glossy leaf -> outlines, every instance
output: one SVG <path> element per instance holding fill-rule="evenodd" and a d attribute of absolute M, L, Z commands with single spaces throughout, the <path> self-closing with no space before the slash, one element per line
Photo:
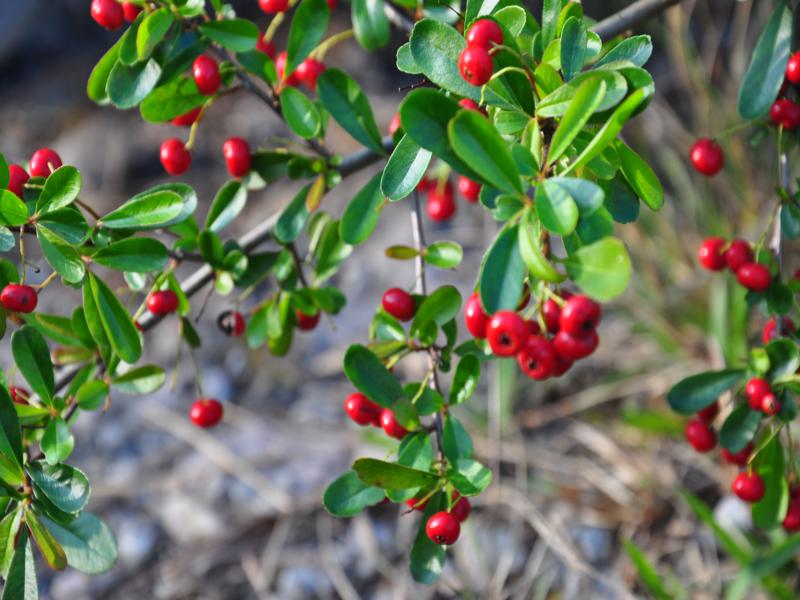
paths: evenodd
<path fill-rule="evenodd" d="M 144 273 L 163 270 L 169 258 L 167 250 L 162 243 L 154 239 L 141 237 L 134 237 L 117 241 L 97 251 L 92 257 L 93 261 L 104 266 L 115 270 L 139 273 Z"/>
<path fill-rule="evenodd" d="M 247 201 L 247 190 L 241 182 L 233 180 L 223 185 L 218 192 L 213 201 L 206 218 L 205 227 L 213 232 L 217 233 L 221 231 L 241 213 Z"/>
<path fill-rule="evenodd" d="M 309 213 L 307 206 L 306 201 L 311 185 L 310 183 L 302 188 L 281 213 L 276 223 L 274 231 L 275 238 L 280 242 L 286 244 L 294 241 L 299 235 L 307 221 Z"/>
<path fill-rule="evenodd" d="M 328 68 L 318 79 L 317 83 L 319 99 L 337 123 L 357 141 L 381 155 L 384 152 L 380 132 L 375 121 L 368 99 L 357 82 L 344 72 L 335 68 Z M 325 0 L 304 0 L 304 3 L 311 1 L 325 3 Z"/>
<path fill-rule="evenodd" d="M 158 44 L 163 40 L 175 20 L 174 15 L 166 8 L 161 8 L 146 15 L 141 22 L 136 32 L 136 39 L 137 61 L 143 61 L 149 58 Z"/>
<path fill-rule="evenodd" d="M 198 28 L 204 36 L 233 52 L 244 52 L 255 49 L 260 33 L 257 27 L 251 20 L 237 18 L 229 19 L 208 21 L 200 24 Z"/>
<path fill-rule="evenodd" d="M 367 240 L 374 230 L 378 223 L 384 198 L 381 188 L 383 173 L 378 173 L 360 190 L 356 194 L 348 204 L 342 216 L 340 223 L 340 234 L 344 242 L 354 245 L 360 244 Z"/>
<path fill-rule="evenodd" d="M 36 393 L 45 404 L 51 404 L 55 385 L 53 368 L 48 347 L 43 337 L 36 329 L 29 325 L 25 325 L 13 333 L 11 339 L 11 348 L 15 364 L 28 383 L 32 391 Z"/>
<path fill-rule="evenodd" d="M 397 464 L 370 458 L 365 458 L 354 461 L 353 468 L 361 482 L 388 490 L 400 490 L 417 487 L 429 487 L 433 485 L 439 480 L 438 476 L 432 473 L 411 468 Z"/>
<path fill-rule="evenodd" d="M 480 88 L 467 83 L 460 74 L 457 62 L 461 51 L 467 46 L 463 36 L 450 26 L 434 19 L 426 18 L 416 22 L 410 38 L 410 48 L 414 62 L 425 76 L 433 82 L 444 89 L 458 95 L 470 98 L 476 101 L 480 100 Z"/>
<path fill-rule="evenodd" d="M 479 382 L 481 370 L 480 366 L 480 362 L 474 355 L 468 355 L 461 358 L 458 362 L 450 389 L 449 404 L 452 406 L 460 404 L 466 401 L 476 390 Z"/>
<path fill-rule="evenodd" d="M 367 507 L 380 503 L 386 497 L 382 488 L 366 484 L 360 480 L 357 473 L 351 470 L 339 477 L 328 486 L 323 496 L 323 506 L 331 515 L 339 517 L 351 517 L 361 512 Z"/>
<path fill-rule="evenodd" d="M 31 510 L 25 511 L 25 521 L 29 532 L 36 545 L 50 568 L 56 570 L 63 570 L 67 565 L 67 560 L 64 551 L 56 540 L 52 535 L 39 521 L 35 513 Z"/>
<path fill-rule="evenodd" d="M 76 518 L 68 523 L 57 523 L 44 517 L 40 519 L 64 550 L 68 564 L 73 568 L 84 573 L 95 575 L 107 572 L 113 567 L 117 559 L 117 545 L 112 532 L 104 522 L 91 513 L 84 511 Z"/>
<path fill-rule="evenodd" d="M 351 19 L 356 40 L 367 50 L 375 50 L 384 46 L 390 41 L 390 23 L 384 12 L 384 0 L 353 0 L 351 7 Z"/>
<path fill-rule="evenodd" d="M 137 330 L 134 325 L 130 315 L 113 291 L 100 279 L 90 272 L 87 283 L 90 287 L 97 310 L 108 340 L 115 353 L 127 363 L 132 364 L 136 362 L 141 355 L 141 339 Z"/>
<path fill-rule="evenodd" d="M 736 453 L 740 451 L 749 443 L 753 441 L 760 425 L 763 415 L 760 411 L 753 411 L 746 403 L 739 406 L 728 415 L 719 432 L 719 436 L 721 445 L 732 453 Z"/>
<path fill-rule="evenodd" d="M 106 86 L 106 90 L 109 100 L 119 109 L 129 109 L 135 107 L 156 87 L 161 75 L 161 67 L 157 61 L 152 59 L 129 66 L 117 62 L 110 72 Z"/>
<path fill-rule="evenodd" d="M 454 269 L 460 264 L 463 257 L 463 249 L 458 243 L 450 241 L 437 241 L 427 246 L 423 255 L 425 262 L 442 269 Z"/>
<path fill-rule="evenodd" d="M 112 378 L 111 383 L 114 389 L 130 394 L 137 394 L 142 395 L 152 393 L 160 388 L 166 380 L 166 374 L 163 368 L 153 365 L 148 365 L 133 369 Z"/>
<path fill-rule="evenodd" d="M 55 507 L 64 512 L 74 514 L 80 512 L 85 506 L 88 501 L 90 491 L 88 479 L 80 470 L 65 464 L 55 465 L 50 465 L 40 462 L 36 462 L 29 465 L 28 470 L 31 480 Z"/>
<path fill-rule="evenodd" d="M 348 348 L 344 358 L 344 373 L 356 389 L 381 406 L 390 409 L 403 395 L 403 390 L 397 377 L 388 370 L 374 353 L 364 346 L 360 345 L 353 345 Z"/>
<path fill-rule="evenodd" d="M 673 410 L 679 413 L 688 415 L 696 413 L 714 402 L 725 392 L 740 382 L 744 376 L 744 371 L 740 369 L 726 369 L 719 371 L 710 371 L 697 374 L 686 378 L 675 384 L 667 394 L 667 400 Z"/>
<path fill-rule="evenodd" d="M 292 131 L 302 138 L 309 139 L 315 137 L 319 134 L 321 125 L 321 118 L 316 105 L 301 92 L 293 87 L 289 86 L 282 91 L 280 96 L 282 112 L 288 126 Z"/>
<path fill-rule="evenodd" d="M 450 472 L 450 480 L 454 487 L 464 496 L 474 496 L 483 492 L 490 484 L 492 480 L 492 471 L 477 461 L 469 458 L 461 458 L 454 462 Z"/>
<path fill-rule="evenodd" d="M 570 17 L 564 24 L 561 35 L 560 54 L 561 69 L 565 79 L 568 81 L 574 77 L 582 68 L 587 58 L 589 51 L 587 45 L 588 36 L 586 27 L 581 18 L 577 17 Z"/>
<path fill-rule="evenodd" d="M 66 460 L 72 452 L 74 445 L 74 438 L 65 421 L 59 417 L 50 420 L 45 428 L 41 443 L 41 448 L 45 456 L 46 461 L 51 465 L 55 465 Z"/>
<path fill-rule="evenodd" d="M 606 84 L 601 78 L 587 78 L 577 89 L 573 98 L 569 105 L 552 138 L 547 156 L 548 164 L 552 164 L 559 159 L 570 146 L 572 142 L 588 121 L 591 116 L 600 104 L 606 92 Z"/>
<path fill-rule="evenodd" d="M 622 241 L 613 237 L 607 237 L 593 243 L 580 248 L 566 258 L 565 265 L 572 280 L 583 292 L 601 302 L 609 301 L 623 293 L 628 283 L 631 273 L 631 262 L 627 251 Z"/>
<path fill-rule="evenodd" d="M 167 225 L 176 217 L 183 213 L 184 202 L 181 196 L 174 191 L 164 189 L 141 195 L 131 199 L 115 210 L 101 218 L 100 224 L 111 229 L 124 229 L 147 230 L 156 229 Z"/>
<path fill-rule="evenodd" d="M 432 155 L 430 151 L 422 148 L 409 136 L 404 135 L 393 151 L 384 169 L 381 181 L 381 190 L 383 195 L 394 201 L 400 200 L 406 197 L 414 191 L 426 172 L 430 163 Z"/>
<path fill-rule="evenodd" d="M 27 534 L 24 530 L 20 535 L 15 549 L 2 595 L 2 600 L 38 600 L 39 598 L 33 551 Z"/>
<path fill-rule="evenodd" d="M 636 153 L 620 140 L 615 144 L 620 160 L 620 169 L 624 177 L 640 199 L 652 210 L 657 211 L 663 206 L 664 198 L 663 188 L 657 176 L 650 166 Z"/>
<path fill-rule="evenodd" d="M 52 172 L 47 178 L 36 204 L 36 211 L 40 213 L 50 212 L 70 205 L 78 196 L 80 192 L 82 184 L 82 179 L 80 174 L 76 168 L 64 165 Z"/>
<path fill-rule="evenodd" d="M 0 190 L 0 224 L 13 227 L 23 225 L 27 222 L 29 217 L 27 208 L 24 202 L 11 192 L 7 190 Z"/>
<path fill-rule="evenodd" d="M 301 0 L 298 4 L 291 22 L 286 48 L 287 58 L 285 73 L 292 73 L 298 66 L 322 40 L 329 23 L 330 11 L 326 0 Z"/>
<path fill-rule="evenodd" d="M 518 238 L 519 232 L 519 225 L 515 225 L 505 228 L 500 232 L 484 256 L 479 274 L 481 303 L 489 315 L 503 309 L 515 309 L 522 295 L 523 284 L 527 271 L 525 263 L 520 253 Z"/>

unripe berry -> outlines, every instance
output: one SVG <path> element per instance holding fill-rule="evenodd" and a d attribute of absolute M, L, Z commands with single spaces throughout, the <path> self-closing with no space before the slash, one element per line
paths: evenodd
<path fill-rule="evenodd" d="M 479 47 L 467 47 L 461 53 L 458 60 L 458 64 L 459 70 L 463 79 L 472 85 L 477 86 L 483 85 L 489 81 L 492 75 L 493 69 L 493 65 L 492 60 L 486 49 Z"/>
<path fill-rule="evenodd" d="M 382 408 L 370 400 L 364 395 L 360 393 L 353 393 L 348 396 L 345 401 L 344 406 L 346 414 L 356 423 L 363 426 L 375 423 L 381 412 Z"/>
<path fill-rule="evenodd" d="M 480 302 L 480 297 L 478 292 L 474 292 L 468 299 L 465 305 L 464 312 L 465 324 L 471 335 L 475 338 L 482 339 L 486 337 L 486 331 L 489 320 L 488 316 L 483 309 Z"/>
<path fill-rule="evenodd" d="M 9 174 L 9 180 L 7 189 L 13 193 L 22 200 L 24 193 L 24 186 L 30 177 L 26 171 L 21 166 L 14 164 L 8 166 Z"/>
<path fill-rule="evenodd" d="M 780 402 L 777 398 L 774 393 L 771 392 L 764 395 L 761 400 L 761 410 L 767 415 L 772 416 L 780 412 L 781 406 Z"/>
<path fill-rule="evenodd" d="M 763 498 L 765 491 L 765 486 L 762 478 L 755 472 L 750 473 L 742 472 L 733 480 L 731 488 L 734 494 L 744 501 L 749 503 L 753 503 L 757 502 Z"/>
<path fill-rule="evenodd" d="M 700 418 L 696 418 L 689 421 L 686 425 L 684 432 L 684 436 L 687 441 L 697 452 L 704 453 L 708 452 L 716 446 L 717 441 L 717 437 L 714 431 L 704 422 Z"/>
<path fill-rule="evenodd" d="M 762 330 L 762 343 L 766 345 L 771 341 L 782 336 L 796 336 L 796 327 L 793 321 L 790 317 L 784 316 L 782 319 L 782 325 L 780 334 L 777 329 L 777 322 L 776 318 L 772 318 L 767 321 Z"/>
<path fill-rule="evenodd" d="M 184 127 L 188 127 L 194 124 L 200 114 L 202 107 L 197 107 L 191 110 L 184 114 L 174 118 L 171 122 L 174 126 Z"/>
<path fill-rule="evenodd" d="M 451 545 L 456 542 L 460 534 L 460 524 L 458 519 L 453 515 L 447 512 L 442 511 L 434 514 L 428 520 L 426 526 L 426 533 L 431 540 L 436 544 L 441 545 Z"/>
<path fill-rule="evenodd" d="M 313 92 L 316 91 L 317 78 L 325 71 L 325 64 L 313 58 L 309 57 L 304 60 L 296 69 L 295 74 L 298 80 Z"/>
<path fill-rule="evenodd" d="M 454 214 L 456 210 L 456 205 L 452 193 L 441 193 L 435 190 L 429 192 L 427 200 L 427 211 L 430 218 L 436 222 L 441 222 L 449 220 Z"/>
<path fill-rule="evenodd" d="M 471 504 L 466 497 L 460 497 L 454 505 L 450 512 L 460 523 L 462 523 L 467 520 L 471 511 Z"/>
<path fill-rule="evenodd" d="M 741 266 L 753 260 L 753 254 L 750 245 L 746 240 L 736 239 L 731 242 L 729 247 L 724 254 L 726 263 L 731 272 L 736 273 Z"/>
<path fill-rule="evenodd" d="M 90 11 L 92 18 L 101 26 L 110 31 L 120 28 L 124 21 L 124 12 L 122 6 L 115 0 L 92 0 Z"/>
<path fill-rule="evenodd" d="M 558 354 L 564 359 L 568 361 L 575 361 L 586 357 L 592 354 L 596 349 L 599 344 L 599 338 L 595 330 L 591 330 L 588 334 L 580 336 L 575 336 L 565 331 L 560 331 L 553 337 L 553 344 Z"/>
<path fill-rule="evenodd" d="M 710 177 L 715 175 L 724 167 L 724 154 L 721 147 L 711 139 L 703 138 L 696 141 L 690 150 L 690 159 L 695 170 L 702 174 Z"/>
<path fill-rule="evenodd" d="M 404 290 L 397 288 L 390 288 L 383 294 L 382 301 L 382 308 L 390 315 L 401 321 L 408 321 L 413 318 L 416 310 L 415 303 L 413 297 Z"/>
<path fill-rule="evenodd" d="M 601 309 L 598 303 L 583 295 L 576 295 L 568 299 L 561 310 L 559 321 L 559 329 L 575 336 L 582 336 L 595 329 L 600 319 Z"/>
<path fill-rule="evenodd" d="M 29 170 L 30 176 L 34 177 L 38 176 L 43 177 L 48 177 L 51 172 L 62 166 L 62 161 L 59 155 L 54 151 L 48 148 L 42 148 L 34 152 L 29 162 Z"/>
<path fill-rule="evenodd" d="M 22 313 L 29 313 L 36 309 L 38 302 L 38 297 L 36 291 L 31 286 L 18 284 L 7 284 L 0 294 L 0 303 L 7 311 Z"/>
<path fill-rule="evenodd" d="M 745 395 L 747 396 L 750 407 L 754 410 L 761 410 L 761 406 L 763 397 L 771 392 L 771 386 L 765 379 L 758 377 L 752 377 L 747 382 L 745 386 Z"/>
<path fill-rule="evenodd" d="M 753 449 L 752 443 L 748 443 L 743 449 L 735 453 L 731 452 L 725 448 L 722 448 L 721 454 L 723 459 L 727 462 L 739 466 L 746 466 L 747 464 Z"/>
<path fill-rule="evenodd" d="M 9 388 L 9 393 L 13 402 L 18 404 L 27 405 L 30 397 L 30 392 L 26 389 L 19 386 L 10 385 Z"/>
<path fill-rule="evenodd" d="M 543 380 L 549 378 L 555 373 L 557 360 L 555 351 L 550 341 L 542 336 L 532 335 L 528 339 L 525 345 L 517 355 L 517 362 L 524 373 L 529 377 L 535 380 Z"/>
<path fill-rule="evenodd" d="M 201 428 L 209 428 L 217 425 L 223 416 L 223 407 L 221 403 L 214 399 L 204 399 L 202 398 L 195 401 L 191 406 L 189 415 L 192 423 Z"/>
<path fill-rule="evenodd" d="M 275 63 L 276 71 L 279 79 L 284 86 L 297 86 L 299 82 L 296 71 L 286 76 L 284 75 L 287 59 L 287 51 L 283 51 L 278 54 Z"/>
<path fill-rule="evenodd" d="M 190 168 L 192 161 L 191 153 L 186 148 L 184 143 L 180 140 L 176 138 L 171 138 L 164 141 L 160 148 L 160 160 L 166 172 L 174 177 L 183 174 Z"/>
<path fill-rule="evenodd" d="M 245 319 L 241 312 L 228 310 L 221 313 L 220 314 L 217 319 L 217 326 L 227 335 L 233 337 L 239 337 L 244 333 L 246 324 Z"/>
<path fill-rule="evenodd" d="M 274 60 L 276 55 L 276 48 L 273 42 L 265 40 L 264 35 L 259 35 L 258 42 L 257 40 L 256 50 L 261 52 L 265 54 Z"/>
<path fill-rule="evenodd" d="M 223 154 L 228 172 L 232 177 L 239 178 L 243 177 L 248 174 L 251 168 L 251 157 L 249 145 L 244 139 L 237 137 L 230 137 L 223 145 Z"/>
<path fill-rule="evenodd" d="M 713 403 L 697 412 L 697 417 L 706 423 L 711 423 L 715 419 L 719 412 L 719 404 L 716 400 Z"/>
<path fill-rule="evenodd" d="M 759 292 L 764 292 L 769 288 L 771 281 L 771 275 L 766 266 L 754 262 L 750 262 L 741 266 L 736 273 L 737 281 L 744 287 L 751 290 Z"/>
<path fill-rule="evenodd" d="M 703 241 L 698 251 L 698 260 L 701 266 L 712 271 L 719 271 L 726 267 L 726 257 L 723 249 L 726 243 L 722 238 L 716 237 L 709 237 Z"/>
<path fill-rule="evenodd" d="M 179 301 L 177 294 L 171 290 L 158 290 L 149 294 L 146 303 L 147 308 L 153 315 L 165 315 L 173 313 L 178 309 Z"/>
<path fill-rule="evenodd" d="M 258 0 L 258 4 L 262 11 L 268 14 L 274 14 L 284 12 L 288 9 L 289 0 Z"/>
<path fill-rule="evenodd" d="M 129 22 L 133 22 L 137 17 L 142 10 L 142 7 L 135 4 L 131 2 L 121 2 L 122 5 L 123 13 L 125 21 Z"/>
<path fill-rule="evenodd" d="M 486 335 L 490 348 L 495 355 L 504 357 L 516 355 L 524 346 L 529 336 L 529 329 L 525 321 L 516 312 L 508 310 L 501 310 L 492 315 L 487 326 Z"/>
<path fill-rule="evenodd" d="M 221 78 L 218 65 L 214 59 L 205 55 L 199 55 L 192 64 L 192 71 L 194 80 L 200 93 L 206 95 L 213 95 L 219 89 L 221 82 Z"/>
<path fill-rule="evenodd" d="M 464 198 L 466 200 L 473 203 L 478 201 L 479 196 L 481 189 L 481 185 L 478 183 L 464 176 L 460 176 L 457 183 L 458 191 Z"/>
<path fill-rule="evenodd" d="M 490 50 L 495 45 L 502 45 L 503 41 L 503 34 L 499 25 L 493 20 L 487 18 L 483 18 L 475 21 L 470 27 L 465 36 L 468 47 L 478 47 Z"/>
<path fill-rule="evenodd" d="M 386 434 L 395 439 L 402 440 L 409 432 L 397 422 L 393 412 L 389 408 L 384 408 L 380 414 L 380 424 Z"/>
<path fill-rule="evenodd" d="M 791 55 L 787 63 L 785 74 L 787 80 L 791 83 L 796 85 L 800 84 L 800 52 L 796 52 Z"/>
<path fill-rule="evenodd" d="M 320 318 L 320 312 L 318 311 L 311 315 L 309 315 L 298 309 L 295 311 L 298 329 L 305 331 L 309 331 L 315 329 L 319 322 Z"/>

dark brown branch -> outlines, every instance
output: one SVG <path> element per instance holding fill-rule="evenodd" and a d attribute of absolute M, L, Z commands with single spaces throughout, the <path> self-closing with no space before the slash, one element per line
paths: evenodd
<path fill-rule="evenodd" d="M 602 40 L 607 40 L 633 28 L 648 19 L 679 3 L 682 0 L 638 0 L 629 6 L 597 23 L 592 29 Z"/>

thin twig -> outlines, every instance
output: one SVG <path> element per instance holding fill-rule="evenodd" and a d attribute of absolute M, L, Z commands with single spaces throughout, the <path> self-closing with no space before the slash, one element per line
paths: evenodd
<path fill-rule="evenodd" d="M 678 4 L 682 0 L 638 0 L 629 6 L 618 12 L 604 19 L 591 28 L 598 35 L 605 40 L 612 38 L 636 26 L 642 22 L 674 5 Z"/>

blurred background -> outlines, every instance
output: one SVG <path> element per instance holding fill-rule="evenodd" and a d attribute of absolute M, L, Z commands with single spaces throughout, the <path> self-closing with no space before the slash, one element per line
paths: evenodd
<path fill-rule="evenodd" d="M 387 286 L 412 287 L 414 266 L 384 258 L 385 246 L 411 243 L 408 202 L 389 205 L 373 238 L 354 252 L 335 280 L 349 298 L 344 312 L 311 334 L 298 334 L 289 356 L 281 360 L 224 337 L 213 322 L 232 300 L 212 296 L 198 326 L 205 342 L 198 354 L 206 393 L 225 402 L 225 423 L 211 431 L 197 430 L 187 420 L 188 407 L 197 393 L 186 357 L 175 365 L 178 322 L 167 319 L 148 335 L 145 359 L 175 369 L 173 384 L 148 397 L 115 397 L 107 413 L 84 413 L 75 429 L 77 445 L 70 463 L 84 470 L 92 483 L 90 509 L 106 519 L 117 536 L 121 559 L 111 573 L 98 577 L 40 569 L 42 597 L 58 600 L 106 599 L 505 598 L 623 598 L 644 596 L 622 542 L 632 539 L 667 578 L 679 579 L 692 598 L 716 598 L 737 570 L 677 492 L 686 488 L 704 500 L 734 537 L 749 527 L 749 510 L 726 491 L 734 472 L 712 457 L 696 455 L 682 440 L 683 421 L 669 411 L 663 396 L 672 383 L 687 374 L 738 359 L 760 322 L 744 330 L 744 298 L 724 275 L 712 278 L 698 268 L 694 256 L 701 239 L 710 234 L 758 238 L 774 183 L 774 153 L 767 144 L 753 152 L 745 132 L 722 140 L 728 160 L 723 174 L 709 181 L 691 172 L 685 155 L 693 139 L 736 125 L 736 95 L 756 39 L 773 6 L 769 1 L 687 0 L 637 29 L 654 37 L 655 52 L 649 64 L 658 92 L 649 109 L 625 130 L 625 139 L 655 165 L 667 191 L 667 204 L 658 216 L 643 208 L 639 223 L 619 228 L 634 260 L 635 276 L 625 297 L 604 309 L 600 351 L 562 378 L 543 384 L 521 379 L 513 361 L 484 371 L 480 391 L 456 411 L 474 437 L 477 457 L 495 470 L 494 484 L 473 502 L 474 510 L 438 584 L 427 588 L 411 581 L 406 559 L 419 517 L 393 505 L 376 507 L 350 520 L 334 520 L 320 507 L 322 491 L 356 456 L 384 456 L 386 442 L 347 421 L 341 406 L 351 387 L 341 373 L 341 359 L 348 344 L 366 339 L 369 317 Z M 116 38 L 91 21 L 87 0 L 0 2 L 0 148 L 10 162 L 25 162 L 35 149 L 47 145 L 84 173 L 83 199 L 102 214 L 142 190 L 167 179 L 157 157 L 162 139 L 189 132 L 142 122 L 137 113 L 95 106 L 84 95 L 91 68 Z M 222 142 L 231 135 L 244 136 L 252 145 L 272 145 L 288 131 L 256 98 L 241 93 L 217 101 L 200 129 L 191 171 L 182 179 L 198 190 L 201 217 L 227 177 L 221 155 Z M 394 69 L 394 50 L 403 39 L 397 33 L 390 48 L 368 55 L 349 40 L 328 53 L 326 62 L 352 72 L 368 95 L 384 132 L 410 79 Z M 444 228 L 425 221 L 429 240 L 454 239 L 463 245 L 466 259 L 456 272 L 430 271 L 431 286 L 450 282 L 466 292 L 473 285 L 482 253 L 497 225 L 478 207 L 460 201 L 456 218 Z M 233 237 L 280 208 L 292 197 L 297 184 L 281 184 L 250 194 L 245 214 L 228 229 Z M 374 167 L 348 179 L 325 198 L 322 208 L 336 215 L 378 168 Z M 78 299 L 52 289 L 42 297 L 42 310 L 65 315 Z M 630 3 L 622 1 L 585 1 L 586 13 L 600 19 Z M 356 143 L 332 125 L 328 145 L 339 153 L 354 151 Z M 267 26 L 254 0 L 233 0 L 237 11 Z M 348 5 L 342 1 L 333 16 L 331 33 L 348 27 Z M 398 374 L 419 378 L 425 367 L 408 359 Z"/>

